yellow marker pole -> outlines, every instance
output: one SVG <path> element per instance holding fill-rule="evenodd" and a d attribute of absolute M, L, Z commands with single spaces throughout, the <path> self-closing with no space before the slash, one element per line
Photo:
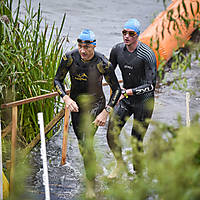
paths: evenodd
<path fill-rule="evenodd" d="M 6 177 L 2 171 L 3 179 L 3 199 L 7 199 L 9 195 L 9 183 Z"/>
<path fill-rule="evenodd" d="M 1 134 L 1 115 L 0 118 L 0 200 L 2 200 L 8 198 L 9 194 L 9 184 L 7 179 L 5 175 L 4 174 L 2 164 L 2 149 Z"/>

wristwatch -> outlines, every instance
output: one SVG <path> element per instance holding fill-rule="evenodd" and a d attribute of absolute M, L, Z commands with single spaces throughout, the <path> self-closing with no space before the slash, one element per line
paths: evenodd
<path fill-rule="evenodd" d="M 121 94 L 126 98 L 128 98 L 128 96 L 126 92 L 126 89 L 122 89 Z"/>
<path fill-rule="evenodd" d="M 106 112 L 110 113 L 112 111 L 112 107 L 108 106 L 105 107 Z"/>

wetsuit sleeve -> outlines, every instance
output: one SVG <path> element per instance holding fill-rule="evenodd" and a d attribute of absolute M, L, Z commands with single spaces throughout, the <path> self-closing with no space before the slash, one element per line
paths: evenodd
<path fill-rule="evenodd" d="M 68 55 L 64 55 L 61 60 L 60 64 L 56 73 L 56 75 L 54 79 L 54 86 L 61 97 L 64 97 L 66 94 L 64 84 L 64 80 L 66 76 L 73 61 L 72 57 Z"/>
<path fill-rule="evenodd" d="M 111 87 L 112 93 L 108 102 L 108 105 L 112 107 L 114 107 L 118 101 L 121 94 L 121 89 L 117 78 L 113 67 L 111 63 L 109 62 L 105 65 L 104 69 L 105 69 L 104 73 L 104 77 L 106 81 L 109 85 Z"/>
<path fill-rule="evenodd" d="M 143 83 L 142 85 L 132 89 L 133 95 L 140 95 L 151 92 L 155 90 L 156 80 L 156 70 L 157 72 L 156 63 L 156 59 L 154 54 L 153 53 L 151 59 L 145 60 L 145 77 L 143 81 Z"/>
<path fill-rule="evenodd" d="M 116 51 L 116 46 L 114 46 L 111 51 L 110 54 L 109 61 L 111 62 L 114 69 L 115 70 L 117 66 L 118 62 L 117 64 L 117 54 L 115 53 Z"/>

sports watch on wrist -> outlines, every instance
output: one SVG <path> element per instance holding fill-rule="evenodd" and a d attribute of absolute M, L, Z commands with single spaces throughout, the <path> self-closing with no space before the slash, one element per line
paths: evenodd
<path fill-rule="evenodd" d="M 108 106 L 105 107 L 106 112 L 110 113 L 112 111 L 112 107 Z"/>
<path fill-rule="evenodd" d="M 126 89 L 122 89 L 121 94 L 126 98 L 128 98 L 128 96 L 126 92 Z"/>

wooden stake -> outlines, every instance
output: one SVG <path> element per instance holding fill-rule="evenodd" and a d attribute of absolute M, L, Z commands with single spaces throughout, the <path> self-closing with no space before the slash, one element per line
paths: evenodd
<path fill-rule="evenodd" d="M 52 120 L 48 123 L 44 130 L 46 136 L 46 134 L 64 117 L 65 113 L 65 109 L 63 108 Z M 34 147 L 35 147 L 40 140 L 40 134 L 38 134 L 28 145 L 24 150 L 25 155 L 26 154 L 30 152 L 33 148 Z"/>
<path fill-rule="evenodd" d="M 61 165 L 64 165 L 66 163 L 66 159 L 67 145 L 68 132 L 69 120 L 69 116 L 70 112 L 66 106 L 65 107 L 65 111 L 64 126 L 63 136 L 62 151 L 62 156 Z"/>
<path fill-rule="evenodd" d="M 11 162 L 10 179 L 10 193 L 11 195 L 14 194 L 14 184 L 15 162 L 16 157 L 15 152 L 16 154 L 16 144 L 17 128 L 17 106 L 13 106 L 15 107 L 12 107 L 12 130 L 11 147 Z"/>
<path fill-rule="evenodd" d="M 12 123 L 10 123 L 6 128 L 2 130 L 2 134 L 1 135 L 3 139 L 8 133 L 11 133 L 12 129 Z"/>
<path fill-rule="evenodd" d="M 190 93 L 188 92 L 186 92 L 186 126 L 189 127 L 190 125 L 190 114 L 189 107 L 190 97 Z"/>

